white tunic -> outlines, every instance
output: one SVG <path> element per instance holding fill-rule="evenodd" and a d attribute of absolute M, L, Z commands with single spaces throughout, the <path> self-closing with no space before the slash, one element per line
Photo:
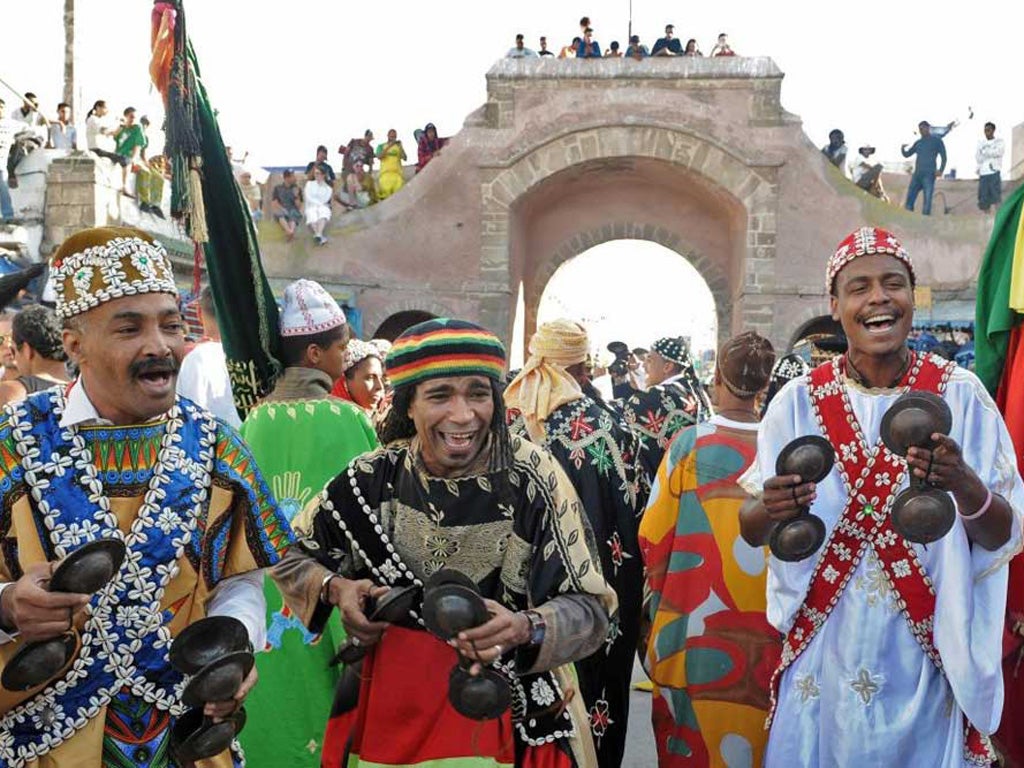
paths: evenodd
<path fill-rule="evenodd" d="M 1018 474 L 1011 440 L 996 406 L 974 374 L 957 367 L 944 394 L 953 414 L 952 438 L 962 447 L 964 458 L 992 492 L 1008 499 L 1015 517 L 1009 542 L 994 553 L 970 544 L 960 519 L 943 539 L 928 546 L 913 545 L 922 565 L 933 581 L 936 594 L 934 641 L 945 667 L 941 672 L 925 655 L 897 607 L 889 581 L 870 546 L 823 628 L 783 675 L 765 761 L 767 768 L 802 766 L 925 766 L 932 768 L 963 766 L 964 713 L 983 734 L 997 729 L 1003 704 L 1002 639 L 1009 559 L 1021 549 L 1024 487 Z M 759 431 L 757 460 L 741 481 L 748 490 L 761 489 L 764 480 L 775 475 L 775 461 L 783 446 L 800 435 L 822 434 L 811 407 L 806 376 L 786 385 L 772 402 Z M 796 564 L 769 558 L 768 620 L 783 633 L 788 632 L 802 603 L 820 553 Z M 900 390 L 864 390 L 847 381 L 850 402 L 870 446 L 877 444 L 882 416 L 899 395 Z M 812 512 L 822 518 L 830 533 L 842 513 L 847 498 L 838 469 L 818 484 Z"/>

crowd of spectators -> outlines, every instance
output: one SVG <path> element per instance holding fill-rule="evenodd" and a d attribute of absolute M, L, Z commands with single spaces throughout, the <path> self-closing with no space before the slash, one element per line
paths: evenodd
<path fill-rule="evenodd" d="M 149 120 L 144 116 L 138 117 L 133 107 L 125 107 L 119 120 L 110 116 L 105 100 L 97 100 L 87 115 L 85 150 L 121 168 L 121 186 L 127 196 L 136 198 L 140 211 L 164 218 L 161 207 L 164 185 L 169 170 L 162 156 L 147 157 Z M 7 220 L 14 218 L 9 189 L 18 187 L 17 168 L 28 155 L 41 148 L 75 151 L 81 149 L 70 105 L 64 102 L 57 104 L 54 119 L 49 119 L 40 111 L 38 99 L 34 93 L 26 92 L 20 106 L 9 111 L 7 105 L 0 98 L 0 218 Z M 130 192 L 129 173 L 135 181 L 134 193 Z"/>
<path fill-rule="evenodd" d="M 562 47 L 556 58 L 624 58 L 642 59 L 651 56 L 677 56 L 704 57 L 696 39 L 692 38 L 686 41 L 685 46 L 675 35 L 673 24 L 666 25 L 663 37 L 656 40 L 652 48 L 642 44 L 639 35 L 630 35 L 628 47 L 623 51 L 618 40 L 613 40 L 603 52 L 601 46 L 594 38 L 595 31 L 589 17 L 582 17 L 579 22 L 580 34 L 572 39 L 571 43 Z M 556 57 L 555 53 L 548 49 L 547 36 L 539 37 L 539 49 L 535 51 L 525 45 L 524 34 L 516 34 L 514 46 L 506 53 L 506 58 L 525 58 Z M 715 57 L 727 57 L 736 55 L 729 44 L 726 33 L 720 33 L 709 55 Z"/>
<path fill-rule="evenodd" d="M 304 171 L 305 182 L 300 185 L 297 173 L 292 169 L 284 170 L 282 181 L 271 190 L 269 214 L 280 227 L 288 240 L 292 240 L 303 222 L 307 225 L 316 244 L 323 245 L 328 242 L 325 232 L 335 210 L 343 212 L 367 208 L 397 193 L 405 184 L 405 163 L 411 159 L 393 127 L 388 131 L 385 141 L 375 144 L 372 129 L 340 146 L 337 151 L 342 157 L 340 173 L 328 162 L 328 148 L 324 145 L 317 146 L 315 158 L 306 165 Z M 416 174 L 444 149 L 450 139 L 439 136 L 435 125 L 429 122 L 424 128 L 413 131 L 416 145 Z M 241 162 L 235 162 L 236 178 L 255 220 L 263 217 L 263 189 Z"/>
<path fill-rule="evenodd" d="M 921 212 L 927 216 L 931 215 L 936 179 L 943 177 L 947 164 L 947 151 L 943 140 L 959 123 L 955 120 L 940 126 L 922 120 L 917 127 L 918 138 L 913 144 L 900 146 L 902 158 L 915 158 L 904 207 L 914 212 L 919 195 L 923 197 Z M 862 190 L 886 202 L 891 202 L 882 184 L 883 164 L 874 161 L 875 147 L 869 144 L 859 147 L 856 155 L 848 159 L 848 149 L 844 133 L 841 129 L 835 128 L 829 132 L 829 142 L 820 150 L 828 161 L 851 179 Z M 986 121 L 983 130 L 983 138 L 979 140 L 976 152 L 978 183 L 978 208 L 986 213 L 998 208 L 1002 198 L 1001 170 L 1005 151 L 1005 140 L 996 137 L 996 124 Z M 950 174 L 950 178 L 955 178 L 955 168 Z"/>

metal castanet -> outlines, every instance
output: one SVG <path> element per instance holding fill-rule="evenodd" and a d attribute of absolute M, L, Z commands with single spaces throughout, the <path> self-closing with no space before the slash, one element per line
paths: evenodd
<path fill-rule="evenodd" d="M 810 435 L 797 438 L 786 445 L 780 453 L 776 461 L 776 472 L 778 476 L 798 475 L 803 483 L 818 483 L 828 475 L 835 463 L 835 452 L 830 442 L 821 436 Z M 819 517 L 810 513 L 809 508 L 803 506 L 798 515 L 775 526 L 769 541 L 769 549 L 775 557 L 786 562 L 796 562 L 811 556 L 821 547 L 826 535 L 825 525 Z"/>
<path fill-rule="evenodd" d="M 230 717 L 220 722 L 215 722 L 210 718 L 204 716 L 201 709 L 190 709 L 179 717 L 172 728 L 171 735 L 171 747 L 178 761 L 185 764 L 215 756 L 225 751 L 244 727 L 246 720 L 246 711 L 242 708 Z"/>
<path fill-rule="evenodd" d="M 93 594 L 107 585 L 119 570 L 126 554 L 126 546 L 122 540 L 110 538 L 89 542 L 65 557 L 55 568 L 45 588 L 51 592 L 83 594 Z M 72 660 L 78 644 L 76 635 L 69 626 L 69 631 L 60 636 L 41 641 L 26 643 L 7 663 L 0 678 L 0 685 L 10 691 L 25 691 L 43 684 L 61 671 Z"/>
<path fill-rule="evenodd" d="M 931 450 L 935 445 L 932 434 L 948 435 L 952 427 L 952 413 L 946 401 L 936 394 L 923 391 L 911 391 L 898 398 L 883 416 L 880 431 L 883 443 L 894 454 L 905 457 L 912 446 Z M 909 541 L 921 544 L 929 544 L 945 536 L 954 525 L 956 515 L 955 506 L 948 493 L 934 487 L 924 478 L 911 477 L 910 486 L 894 498 L 890 515 L 894 529 Z"/>
<path fill-rule="evenodd" d="M 48 589 L 52 592 L 87 594 L 93 594 L 107 585 L 118 571 L 126 555 L 126 545 L 119 539 L 100 539 L 84 545 L 73 552 L 60 562 L 51 575 Z"/>
<path fill-rule="evenodd" d="M 898 398 L 883 416 L 880 429 L 880 434 L 883 442 L 892 453 L 905 457 L 910 447 L 930 449 L 934 446 L 931 435 L 936 433 L 948 435 L 952 427 L 952 414 L 946 400 L 931 392 L 912 390 Z"/>
<path fill-rule="evenodd" d="M 457 636 L 460 632 L 480 626 L 488 621 L 490 617 L 483 599 L 479 593 L 459 584 L 449 583 L 427 590 L 424 597 L 422 609 L 423 619 L 428 630 L 438 638 L 447 641 Z"/>
<path fill-rule="evenodd" d="M 493 669 L 482 669 L 478 675 L 473 675 L 461 665 L 456 665 L 450 672 L 448 698 L 454 709 L 465 717 L 475 720 L 485 720 L 498 718 L 511 704 L 511 689 L 507 680 Z"/>
<path fill-rule="evenodd" d="M 194 675 L 204 667 L 222 657 L 238 651 L 252 650 L 249 644 L 249 633 L 244 624 L 232 616 L 208 616 L 185 627 L 171 644 L 170 659 L 172 667 L 185 675 Z"/>
<path fill-rule="evenodd" d="M 208 702 L 220 702 L 232 700 L 255 664 L 254 654 L 248 649 L 227 654 L 212 662 L 191 677 L 182 694 L 182 702 L 191 707 L 201 707 Z"/>
<path fill-rule="evenodd" d="M 402 587 L 395 587 L 379 598 L 367 615 L 368 620 L 372 622 L 399 623 L 407 619 L 412 611 L 421 601 L 421 589 L 414 584 Z M 350 665 L 355 664 L 365 657 L 368 649 L 353 638 L 349 638 L 339 646 L 337 651 L 330 661 L 329 666 L 336 666 L 340 664 Z"/>

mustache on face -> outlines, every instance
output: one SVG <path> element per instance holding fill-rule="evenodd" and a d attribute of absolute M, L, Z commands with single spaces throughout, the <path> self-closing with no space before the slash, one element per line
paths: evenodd
<path fill-rule="evenodd" d="M 149 358 L 133 362 L 129 367 L 129 373 L 132 378 L 138 378 L 143 375 L 152 374 L 168 374 L 175 375 L 179 372 L 180 364 L 172 357 L 165 358 Z"/>

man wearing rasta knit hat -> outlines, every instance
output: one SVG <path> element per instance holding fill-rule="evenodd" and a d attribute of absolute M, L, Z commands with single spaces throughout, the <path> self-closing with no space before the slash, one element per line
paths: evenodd
<path fill-rule="evenodd" d="M 567 695 L 572 682 L 564 666 L 595 651 L 605 639 L 616 598 L 602 578 L 592 534 L 570 482 L 551 456 L 524 440 L 507 435 L 500 392 L 506 354 L 496 335 L 467 321 L 436 319 L 414 326 L 397 339 L 387 357 L 387 370 L 395 389 L 392 409 L 380 430 L 385 446 L 352 462 L 296 520 L 302 539 L 272 573 L 292 610 L 316 633 L 336 607 L 353 642 L 373 650 L 363 661 L 356 717 L 346 719 L 346 731 L 331 734 L 324 765 L 360 764 L 413 765 L 430 760 L 581 768 L 593 765 L 593 747 L 581 698 Z M 413 617 L 390 625 L 367 620 L 368 601 L 401 586 L 420 587 L 442 568 L 461 571 L 486 599 L 489 620 L 446 643 L 423 631 Z M 493 719 L 471 724 L 448 703 L 449 673 L 460 661 L 476 675 L 486 668 L 510 684 L 514 706 Z M 402 738 L 394 737 L 397 722 L 402 722 Z"/>
<path fill-rule="evenodd" d="M 698 379 L 689 352 L 689 343 L 683 337 L 663 337 L 654 342 L 644 361 L 647 390 L 633 395 L 622 402 L 622 412 L 627 424 L 640 436 L 642 448 L 642 462 L 649 479 L 653 482 L 666 449 L 676 434 L 685 427 L 704 420 L 712 414 L 710 401 Z"/>
<path fill-rule="evenodd" d="M 606 408 L 584 393 L 586 379 L 584 365 L 590 345 L 586 331 L 579 324 L 565 319 L 543 324 L 529 341 L 530 356 L 523 370 L 504 392 L 512 431 L 537 443 L 552 454 L 573 483 L 593 530 L 604 573 L 619 599 L 619 613 L 613 620 L 606 642 L 593 655 L 576 663 L 581 692 L 587 707 L 600 768 L 619 768 L 626 744 L 632 670 L 640 630 L 643 572 L 636 536 L 636 521 L 646 502 L 649 489 L 640 462 L 638 438 Z"/>
<path fill-rule="evenodd" d="M 232 429 L 175 392 L 175 380 L 183 352 L 184 334 L 171 267 L 163 247 L 142 231 L 124 228 L 97 228 L 76 233 L 60 246 L 51 265 L 65 350 L 82 373 L 71 385 L 29 395 L 24 402 L 4 408 L 0 422 L 0 503 L 8 512 L 0 528 L 0 667 L 5 668 L 23 641 L 44 640 L 69 631 L 79 640 L 74 659 L 43 686 L 23 692 L 0 690 L 0 765 L 69 767 L 129 761 L 150 765 L 145 755 L 167 755 L 171 729 L 181 711 L 182 676 L 168 664 L 169 641 L 191 623 L 211 613 L 240 618 L 256 648 L 262 647 L 265 631 L 260 569 L 275 563 L 292 535 L 244 443 Z M 119 539 L 128 550 L 124 562 L 107 587 L 93 595 L 49 593 L 45 587 L 55 564 L 85 543 Z M 205 704 L 205 715 L 230 718 L 257 680 L 253 671 L 231 701 Z M 233 757 L 227 750 L 209 763 L 229 767 Z M 159 765 L 176 765 L 172 757 Z"/>
<path fill-rule="evenodd" d="M 281 347 L 286 367 L 271 393 L 249 412 L 240 430 L 289 521 L 355 457 L 378 446 L 375 430 L 366 413 L 355 404 L 330 396 L 331 388 L 344 369 L 350 332 L 343 311 L 321 285 L 305 278 L 286 286 L 280 318 Z M 299 765 L 310 761 L 310 744 L 322 744 L 324 722 L 332 704 L 338 673 L 329 663 L 344 635 L 336 616 L 324 627 L 321 637 L 301 632 L 301 626 L 284 605 L 279 590 L 268 580 L 264 590 L 267 606 L 268 648 L 256 658 L 261 684 L 247 704 L 248 724 L 239 737 L 251 768 Z M 312 754 L 318 758 L 324 754 L 318 747 Z"/>
<path fill-rule="evenodd" d="M 785 385 L 770 404 L 759 431 L 756 460 L 740 481 L 754 499 L 740 511 L 741 532 L 749 544 L 764 545 L 774 525 L 810 510 L 825 525 L 826 543 L 812 557 L 794 562 L 769 557 L 768 620 L 785 636 L 781 661 L 771 681 L 773 708 L 765 766 L 900 765 L 939 766 L 988 765 L 995 759 L 986 735 L 998 727 L 1002 701 L 1002 637 L 1008 561 L 1021 548 L 1024 487 L 1016 471 L 1013 445 L 993 403 L 974 374 L 938 357 L 915 354 L 905 345 L 913 317 L 914 267 L 895 234 L 863 226 L 840 243 L 825 269 L 833 318 L 841 322 L 849 351 Z M 903 458 L 881 441 L 884 414 L 909 390 L 923 390 L 945 401 L 952 415 L 948 434 L 933 432 L 929 447 L 910 447 Z M 924 546 L 907 541 L 894 524 L 897 495 L 911 480 L 928 484 L 938 502 L 951 497 L 956 512 L 948 532 Z M 776 476 L 776 459 L 787 444 L 806 435 L 823 435 L 834 448 L 836 465 L 824 479 L 812 484 L 797 475 Z M 899 712 L 899 718 L 878 718 L 882 712 Z"/>

